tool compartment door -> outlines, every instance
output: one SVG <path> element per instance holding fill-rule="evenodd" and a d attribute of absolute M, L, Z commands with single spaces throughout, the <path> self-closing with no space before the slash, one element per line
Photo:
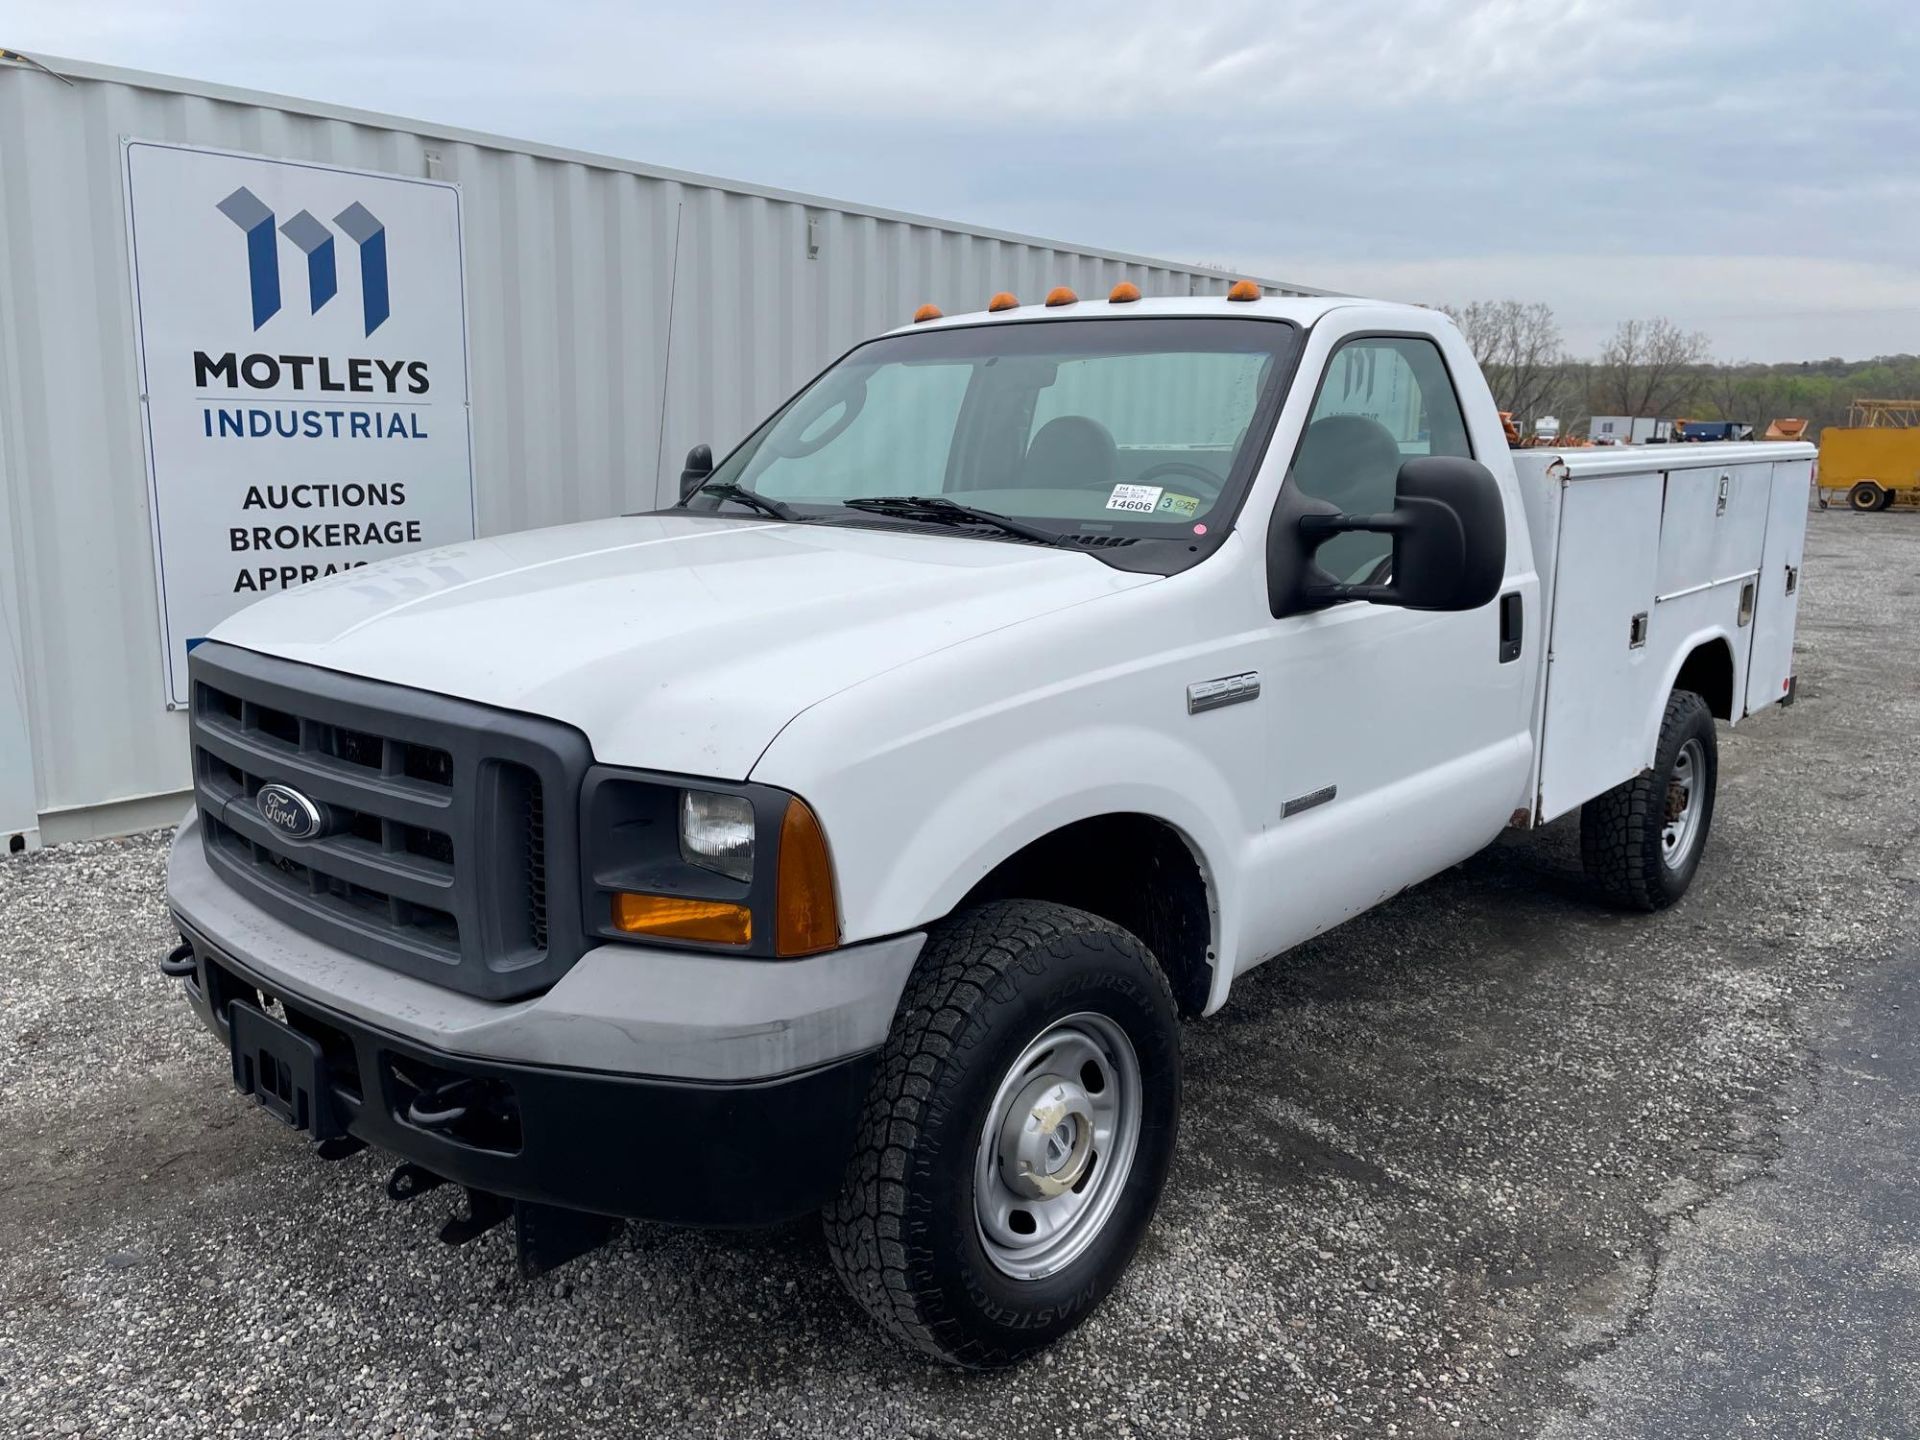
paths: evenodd
<path fill-rule="evenodd" d="M 1744 582 L 1758 572 L 1769 515 L 1772 463 L 1671 469 L 1667 475 L 1662 509 L 1658 595 L 1661 605 L 1673 604 L 1702 591 Z"/>
<path fill-rule="evenodd" d="M 1642 732 L 1652 697 L 1664 679 L 1664 667 L 1645 638 L 1657 588 L 1664 476 L 1652 467 L 1645 472 L 1565 481 L 1560 511 L 1540 766 L 1539 817 L 1544 823 L 1634 775 L 1644 766 Z"/>
<path fill-rule="evenodd" d="M 1772 464 L 1770 500 L 1761 568 L 1758 580 L 1744 708 L 1750 714 L 1785 698 L 1793 671 L 1793 650 L 1809 495 L 1808 462 L 1797 460 Z"/>
<path fill-rule="evenodd" d="M 1661 530 L 1659 587 L 1652 622 L 1651 646 L 1671 669 L 1705 636 L 1719 636 L 1732 652 L 1727 701 L 1734 718 L 1741 714 L 1765 536 L 1769 519 L 1773 463 L 1763 462 L 1674 469 L 1667 474 Z"/>

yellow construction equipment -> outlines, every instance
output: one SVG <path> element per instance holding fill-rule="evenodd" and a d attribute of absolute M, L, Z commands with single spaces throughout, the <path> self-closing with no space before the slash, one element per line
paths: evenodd
<path fill-rule="evenodd" d="M 1891 509 L 1897 500 L 1920 500 L 1920 399 L 1898 400 L 1873 399 L 1853 401 L 1845 427 L 1827 426 L 1820 433 L 1817 484 L 1821 491 L 1845 492 L 1848 507 L 1863 512 Z"/>

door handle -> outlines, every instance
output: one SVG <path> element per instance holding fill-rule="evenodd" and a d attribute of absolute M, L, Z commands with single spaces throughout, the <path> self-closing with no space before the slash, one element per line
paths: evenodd
<path fill-rule="evenodd" d="M 1523 598 L 1521 592 L 1509 592 L 1500 598 L 1500 630 L 1498 660 L 1503 664 L 1517 660 L 1522 653 L 1524 633 Z"/>

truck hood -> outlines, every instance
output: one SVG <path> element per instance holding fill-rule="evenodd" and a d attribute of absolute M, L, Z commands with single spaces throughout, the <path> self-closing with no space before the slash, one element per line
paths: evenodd
<path fill-rule="evenodd" d="M 1086 554 L 983 538 L 674 513 L 613 519 L 486 539 L 411 554 L 338 574 L 262 601 L 225 621 L 211 637 L 244 649 L 559 720 L 584 731 L 600 761 L 741 781 L 779 730 L 799 712 L 865 679 L 977 636 L 1154 579 L 1115 570 Z"/>

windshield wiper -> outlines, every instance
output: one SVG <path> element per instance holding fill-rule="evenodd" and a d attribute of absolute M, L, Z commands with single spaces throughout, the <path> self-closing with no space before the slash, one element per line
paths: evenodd
<path fill-rule="evenodd" d="M 952 525 L 975 523 L 987 525 L 1012 535 L 1052 545 L 1070 543 L 1062 534 L 994 512 L 962 504 L 940 496 L 884 496 L 851 498 L 839 501 L 844 507 L 885 515 Z"/>
<path fill-rule="evenodd" d="M 799 522 L 805 518 L 784 503 L 761 494 L 735 482 L 716 482 L 701 486 L 696 493 L 712 495 L 723 500 L 732 500 L 769 517 L 791 522 Z"/>

